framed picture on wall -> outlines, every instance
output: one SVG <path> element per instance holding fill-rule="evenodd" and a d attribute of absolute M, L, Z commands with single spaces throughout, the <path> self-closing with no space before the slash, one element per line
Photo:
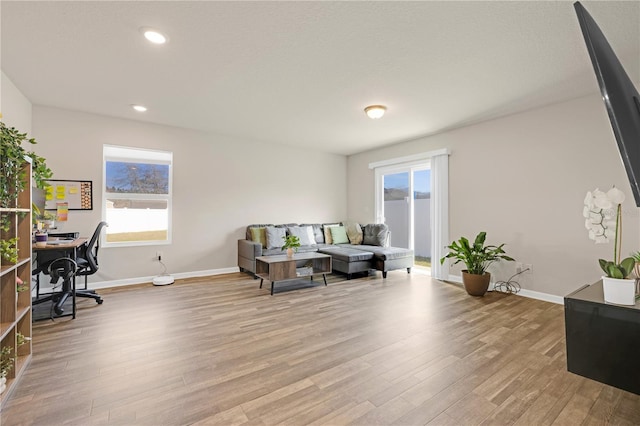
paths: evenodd
<path fill-rule="evenodd" d="M 72 180 L 57 180 L 51 179 L 46 181 L 48 185 L 45 192 L 45 210 L 56 210 L 59 203 L 67 203 L 69 210 L 93 210 L 92 185 L 92 181 Z"/>

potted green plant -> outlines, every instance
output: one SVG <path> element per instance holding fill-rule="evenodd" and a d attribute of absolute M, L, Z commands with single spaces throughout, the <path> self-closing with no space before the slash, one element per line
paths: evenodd
<path fill-rule="evenodd" d="M 621 253 L 622 237 L 621 233 L 622 217 L 622 211 L 621 206 L 625 199 L 625 194 L 614 186 L 606 193 L 598 189 L 588 192 L 585 198 L 583 213 L 585 220 L 585 226 L 589 232 L 589 238 L 598 243 L 607 243 L 612 236 L 614 240 L 614 255 L 612 261 L 601 259 L 597 261 L 605 274 L 602 278 L 604 297 L 605 302 L 626 305 L 635 305 L 636 295 L 636 280 L 629 277 L 634 269 L 636 262 L 633 255 L 621 260 Z"/>
<path fill-rule="evenodd" d="M 52 178 L 52 171 L 47 167 L 45 158 L 38 156 L 34 151 L 28 151 L 21 145 L 25 142 L 33 145 L 37 143 L 34 138 L 28 138 L 26 133 L 21 133 L 13 127 L 7 127 L 4 123 L 0 121 L 0 153 L 3 160 L 0 164 L 0 207 L 14 207 L 15 199 L 16 195 L 24 189 L 25 184 L 25 180 L 21 178 L 23 168 L 27 160 L 25 158 L 30 156 L 32 163 L 32 174 L 35 184 L 38 188 L 45 189 L 46 185 L 46 179 Z"/>
<path fill-rule="evenodd" d="M 298 236 L 292 235 L 283 236 L 284 244 L 280 250 L 287 251 L 287 257 L 293 257 L 293 253 L 298 251 L 296 250 L 301 246 L 300 241 Z"/>
<path fill-rule="evenodd" d="M 4 346 L 0 351 L 0 393 L 4 392 L 6 386 L 7 376 L 9 372 L 13 367 L 15 358 L 12 356 L 13 348 L 8 346 Z"/>
<path fill-rule="evenodd" d="M 486 292 L 489 286 L 491 276 L 487 269 L 491 264 L 499 260 L 514 261 L 514 259 L 506 255 L 503 247 L 505 243 L 498 246 L 492 245 L 485 245 L 486 235 L 485 231 L 478 233 L 472 245 L 467 238 L 461 237 L 458 241 L 454 241 L 448 246 L 449 252 L 447 255 L 440 259 L 442 265 L 446 259 L 452 258 L 455 259 L 454 265 L 460 262 L 464 263 L 466 267 L 462 272 L 462 278 L 465 289 L 467 293 L 473 296 L 483 296 Z"/>
<path fill-rule="evenodd" d="M 4 240 L 0 240 L 0 257 L 6 261 L 11 264 L 17 263 L 19 258 L 18 255 L 18 237 L 8 239 Z"/>
<path fill-rule="evenodd" d="M 19 347 L 32 340 L 31 337 L 27 337 L 21 333 L 19 332 L 17 332 L 16 337 L 16 342 L 18 347 Z"/>
<path fill-rule="evenodd" d="M 20 277 L 16 277 L 16 292 L 21 293 L 19 292 L 23 292 L 29 290 L 29 283 L 25 283 Z"/>

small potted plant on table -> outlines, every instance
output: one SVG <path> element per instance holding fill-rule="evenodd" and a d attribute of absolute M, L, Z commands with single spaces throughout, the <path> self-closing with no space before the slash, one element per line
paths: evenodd
<path fill-rule="evenodd" d="M 297 249 L 301 246 L 300 241 L 298 236 L 292 235 L 287 235 L 283 237 L 284 243 L 281 249 L 282 251 L 287 250 L 287 257 L 292 258 L 295 250 L 297 253 Z"/>

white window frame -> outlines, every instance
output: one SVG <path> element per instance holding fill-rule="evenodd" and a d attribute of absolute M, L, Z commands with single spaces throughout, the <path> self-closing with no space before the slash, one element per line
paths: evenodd
<path fill-rule="evenodd" d="M 113 242 L 108 242 L 104 237 L 102 247 L 122 247 L 164 245 L 172 244 L 172 199 L 173 153 L 168 151 L 164 151 L 141 148 L 112 145 L 104 144 L 103 149 L 102 199 L 102 220 L 106 221 L 106 211 L 107 199 L 119 198 L 123 199 L 158 200 L 166 200 L 167 204 L 168 217 L 167 236 L 167 240 L 141 241 Z M 151 164 L 156 164 L 169 165 L 169 186 L 168 194 L 154 194 L 108 193 L 106 190 L 106 165 L 107 161 L 122 161 L 127 162 L 136 161 Z"/>

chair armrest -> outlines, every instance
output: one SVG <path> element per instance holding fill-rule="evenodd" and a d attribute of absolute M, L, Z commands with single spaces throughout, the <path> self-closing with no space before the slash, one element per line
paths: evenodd
<path fill-rule="evenodd" d="M 262 245 L 258 242 L 251 241 L 244 239 L 238 241 L 238 256 L 241 257 L 252 260 L 255 260 L 255 258 L 262 255 Z"/>

